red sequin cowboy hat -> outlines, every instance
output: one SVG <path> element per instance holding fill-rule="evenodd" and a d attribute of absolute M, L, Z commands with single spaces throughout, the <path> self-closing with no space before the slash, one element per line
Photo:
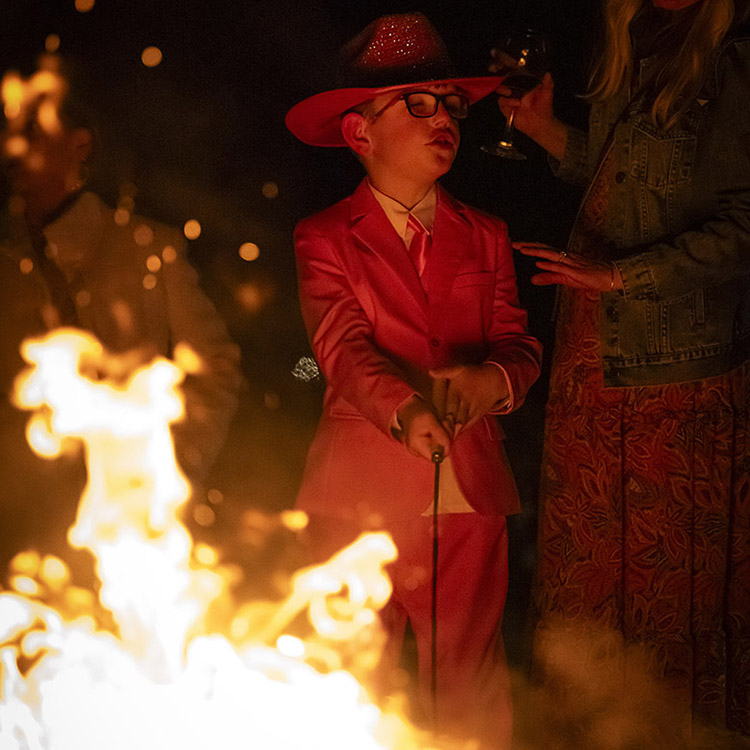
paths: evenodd
<path fill-rule="evenodd" d="M 421 12 L 382 16 L 374 21 L 341 49 L 339 64 L 340 87 L 311 96 L 298 103 L 286 115 L 286 125 L 295 136 L 309 145 L 322 146 L 346 146 L 340 127 L 341 116 L 349 110 L 382 94 L 410 88 L 417 84 L 451 84 L 460 89 L 468 97 L 470 105 L 497 89 L 502 79 L 495 76 L 461 78 L 456 75 L 455 69 L 442 39 L 430 22 Z"/>

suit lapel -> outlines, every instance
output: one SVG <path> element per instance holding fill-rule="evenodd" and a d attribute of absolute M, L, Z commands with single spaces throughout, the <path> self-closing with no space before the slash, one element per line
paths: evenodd
<path fill-rule="evenodd" d="M 351 229 L 355 242 L 362 253 L 362 261 L 367 265 L 372 264 L 372 272 L 381 277 L 385 274 L 390 274 L 394 284 L 402 285 L 424 316 L 427 310 L 427 298 L 419 278 L 402 240 L 398 235 L 365 180 L 358 187 L 352 196 L 350 205 Z"/>
<path fill-rule="evenodd" d="M 472 234 L 472 224 L 463 216 L 461 204 L 457 204 L 438 184 L 438 192 L 432 244 L 423 276 L 429 296 L 430 307 L 433 314 L 441 308 L 446 301 L 466 248 L 470 245 Z"/>

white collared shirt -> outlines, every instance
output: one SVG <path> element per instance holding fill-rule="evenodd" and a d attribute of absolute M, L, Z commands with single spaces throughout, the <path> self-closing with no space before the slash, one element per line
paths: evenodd
<path fill-rule="evenodd" d="M 389 220 L 408 248 L 414 233 L 408 225 L 408 219 L 410 214 L 414 215 L 429 233 L 432 233 L 435 217 L 437 202 L 437 190 L 434 184 L 425 196 L 414 206 L 410 209 L 395 199 L 380 191 L 368 179 L 368 184 L 374 196 L 384 210 Z"/>

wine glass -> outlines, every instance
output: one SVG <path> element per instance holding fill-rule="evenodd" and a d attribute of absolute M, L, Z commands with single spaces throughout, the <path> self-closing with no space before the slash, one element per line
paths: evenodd
<path fill-rule="evenodd" d="M 510 89 L 510 97 L 519 99 L 539 85 L 546 70 L 546 61 L 549 45 L 546 35 L 531 29 L 507 33 L 493 49 L 496 71 L 498 75 L 505 76 L 501 86 Z M 483 151 L 501 157 L 516 160 L 525 160 L 526 156 L 516 149 L 513 144 L 515 107 L 507 117 L 504 131 L 499 141 L 481 146 Z"/>

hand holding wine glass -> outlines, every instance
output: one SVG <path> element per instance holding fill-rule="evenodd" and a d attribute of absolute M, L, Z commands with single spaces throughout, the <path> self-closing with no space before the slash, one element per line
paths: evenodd
<path fill-rule="evenodd" d="M 501 109 L 506 115 L 506 123 L 504 132 L 499 141 L 482 147 L 485 152 L 506 158 L 521 160 L 527 158 L 513 146 L 514 121 L 525 97 L 536 90 L 545 80 L 547 87 L 541 93 L 539 105 L 549 107 L 551 117 L 551 77 L 545 77 L 548 46 L 546 35 L 530 30 L 507 34 L 492 51 L 494 61 L 491 70 L 504 77 L 502 85 L 498 91 L 501 98 L 506 98 L 506 106 L 501 105 Z"/>

